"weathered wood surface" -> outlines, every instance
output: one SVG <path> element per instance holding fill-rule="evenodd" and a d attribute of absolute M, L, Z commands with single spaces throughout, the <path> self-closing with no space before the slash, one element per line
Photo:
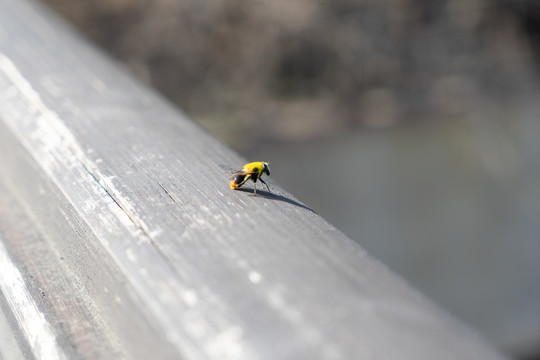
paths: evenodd
<path fill-rule="evenodd" d="M 0 357 L 50 359 L 78 358 L 191 359 L 490 359 L 504 358 L 472 331 L 438 309 L 366 253 L 361 248 L 270 180 L 272 195 L 262 190 L 256 198 L 248 191 L 231 191 L 228 187 L 229 171 L 246 162 L 153 92 L 136 81 L 119 66 L 80 39 L 37 4 L 24 0 L 0 0 L 0 310 L 0 317 L 9 323 L 0 325 Z"/>

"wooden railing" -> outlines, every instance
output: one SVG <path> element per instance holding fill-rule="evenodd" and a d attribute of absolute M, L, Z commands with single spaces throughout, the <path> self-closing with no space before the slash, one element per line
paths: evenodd
<path fill-rule="evenodd" d="M 0 310 L 0 358 L 85 359 L 488 359 L 504 358 L 472 331 L 434 306 L 326 221 L 270 180 L 271 193 L 259 189 L 259 196 L 251 196 L 251 190 L 232 191 L 227 187 L 231 171 L 246 162 L 149 88 L 140 83 L 115 62 L 85 42 L 39 4 L 25 0 L 0 0 Z"/>

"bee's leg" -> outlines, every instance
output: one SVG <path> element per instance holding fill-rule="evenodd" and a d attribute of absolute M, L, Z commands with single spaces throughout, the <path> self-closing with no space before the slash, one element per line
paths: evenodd
<path fill-rule="evenodd" d="M 258 179 L 265 185 L 270 193 L 271 193 L 271 192 L 268 185 L 267 184 L 262 178 Z"/>
<path fill-rule="evenodd" d="M 252 195 L 256 196 L 256 181 L 252 182 L 254 183 L 254 194 Z"/>

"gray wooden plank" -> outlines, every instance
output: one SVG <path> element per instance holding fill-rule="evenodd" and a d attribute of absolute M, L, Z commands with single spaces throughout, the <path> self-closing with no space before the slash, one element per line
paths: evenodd
<path fill-rule="evenodd" d="M 129 358 L 166 358 L 179 356 L 188 359 L 347 359 L 351 358 L 470 359 L 492 359 L 503 358 L 471 330 L 444 313 L 367 255 L 359 246 L 270 180 L 271 194 L 261 190 L 261 196 L 251 197 L 248 191 L 231 191 L 228 187 L 229 171 L 246 162 L 159 96 L 139 83 L 115 63 L 80 39 L 45 10 L 30 1 L 0 1 L 0 118 L 3 128 L 2 166 L 6 168 L 10 192 L 16 193 L 26 216 L 33 218 L 45 248 L 65 259 L 67 265 L 37 261 L 35 271 L 45 265 L 53 276 L 41 279 L 42 285 L 58 297 L 75 286 L 69 278 L 85 278 L 90 315 L 82 314 L 85 302 L 72 312 L 57 299 L 41 305 L 57 338 L 69 339 L 58 345 L 63 352 L 82 358 L 95 356 L 82 345 L 85 334 L 64 330 L 54 319 L 66 316 L 66 322 L 78 321 L 85 326 L 101 324 L 97 330 L 86 334 L 96 344 L 108 334 L 117 341 L 104 341 L 96 356 L 112 351 Z M 10 229 L 3 238 L 23 272 L 29 260 Z M 40 198 L 37 184 L 47 189 L 48 197 Z M 74 291 L 67 303 L 76 303 L 80 294 Z M 54 219 L 47 218 L 47 210 L 55 213 Z"/>
<path fill-rule="evenodd" d="M 137 352 L 139 358 L 177 358 L 176 352 L 170 349 L 162 332 L 155 330 L 144 315 L 144 304 L 134 304 L 132 291 L 125 288 L 125 278 L 119 275 L 116 265 L 94 244 L 94 237 L 77 212 L 30 158 L 24 149 L 11 136 L 0 122 L 0 159 L 3 175 L 0 179 L 0 238 L 4 242 L 9 262 L 19 269 L 21 284 L 17 287 L 23 295 L 30 294 L 35 299 L 27 303 L 38 311 L 36 318 L 45 320 L 46 326 L 52 330 L 61 354 L 68 358 L 134 358 L 129 353 Z M 32 344 L 33 332 L 41 333 L 31 321 L 19 321 L 17 337 L 22 340 L 24 352 L 38 359 L 51 357 L 39 356 L 40 349 Z M 16 308 L 14 318 L 17 312 L 27 312 Z M 18 296 L 17 292 L 4 296 Z"/>

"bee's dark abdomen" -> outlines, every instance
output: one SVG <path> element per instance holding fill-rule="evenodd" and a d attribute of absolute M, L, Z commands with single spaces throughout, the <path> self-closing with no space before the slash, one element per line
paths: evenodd
<path fill-rule="evenodd" d="M 244 174 L 241 174 L 237 175 L 234 179 L 235 183 L 239 184 L 243 183 L 246 175 Z"/>

